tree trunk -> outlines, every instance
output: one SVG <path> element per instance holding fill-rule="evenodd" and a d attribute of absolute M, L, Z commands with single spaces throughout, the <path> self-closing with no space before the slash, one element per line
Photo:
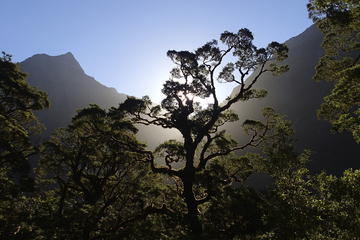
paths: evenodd
<path fill-rule="evenodd" d="M 193 165 L 195 152 L 196 147 L 194 146 L 192 141 L 190 132 L 187 132 L 187 134 L 184 134 L 184 146 L 186 153 L 186 165 L 183 174 L 181 178 L 183 183 L 184 189 L 184 199 L 187 205 L 187 215 L 188 219 L 187 219 L 189 227 L 191 230 L 193 236 L 197 239 L 201 239 L 202 230 L 202 225 L 198 217 L 199 211 L 198 213 L 197 205 L 198 205 L 193 192 L 193 188 L 195 175 L 195 169 Z"/>
<path fill-rule="evenodd" d="M 187 212 L 188 218 L 188 223 L 190 228 L 192 232 L 195 236 L 200 236 L 202 233 L 202 226 L 198 217 L 198 214 L 197 203 L 192 189 L 193 185 L 194 174 L 192 173 L 188 173 L 190 174 L 185 174 L 183 179 L 184 189 L 184 196 L 187 206 L 188 214 Z"/>

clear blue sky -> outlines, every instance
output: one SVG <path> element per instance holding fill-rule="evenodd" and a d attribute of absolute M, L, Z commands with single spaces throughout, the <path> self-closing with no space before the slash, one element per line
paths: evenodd
<path fill-rule="evenodd" d="M 307 17 L 306 0 L 142 0 L 0 0 L 1 8 L 0 35 L 0 50 L 13 54 L 13 61 L 21 61 L 37 53 L 45 53 L 51 55 L 58 55 L 68 52 L 72 52 L 88 75 L 92 76 L 105 85 L 110 87 L 114 87 L 120 92 L 136 96 L 148 95 L 158 103 L 161 98 L 161 90 L 163 82 L 168 78 L 168 72 L 172 66 L 171 61 L 165 56 L 168 49 L 183 50 L 193 50 L 210 40 L 218 37 L 224 30 L 235 31 L 244 27 L 249 28 L 255 34 L 255 41 L 259 46 L 263 46 L 272 41 L 283 42 L 290 38 L 299 34 L 312 24 Z"/>

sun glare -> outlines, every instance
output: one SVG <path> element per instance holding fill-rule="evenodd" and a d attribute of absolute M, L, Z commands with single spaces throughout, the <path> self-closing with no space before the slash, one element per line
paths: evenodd
<path fill-rule="evenodd" d="M 178 96 L 185 105 L 187 101 L 199 102 L 200 106 L 204 109 L 208 107 L 208 105 L 213 103 L 213 100 L 211 96 L 204 99 L 194 95 L 190 93 L 187 93 L 185 97 L 185 94 L 183 92 L 179 92 L 178 95 Z"/>

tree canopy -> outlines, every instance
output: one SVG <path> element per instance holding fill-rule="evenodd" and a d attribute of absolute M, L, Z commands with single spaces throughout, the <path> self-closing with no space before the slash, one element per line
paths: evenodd
<path fill-rule="evenodd" d="M 9 233 L 14 233 L 22 220 L 21 215 L 17 215 L 23 191 L 30 191 L 32 187 L 32 181 L 29 175 L 30 168 L 29 157 L 37 153 L 37 148 L 30 142 L 30 135 L 35 131 L 39 130 L 40 126 L 35 116 L 33 111 L 42 109 L 49 106 L 49 104 L 46 93 L 40 91 L 28 85 L 26 79 L 26 75 L 19 70 L 18 65 L 11 61 L 11 55 L 3 53 L 3 55 L 0 59 L 0 226 L 1 238 Z"/>
<path fill-rule="evenodd" d="M 25 76 L 11 60 L 11 56 L 4 54 L 0 61 L 0 239 L 221 239 L 295 239 L 356 239 L 360 234 L 360 171 L 351 169 L 345 171 L 342 176 L 333 176 L 325 173 L 313 174 L 306 168 L 312 154 L 309 150 L 299 151 L 295 146 L 294 132 L 290 122 L 270 108 L 263 109 L 263 119 L 246 119 L 238 128 L 247 134 L 247 139 L 238 144 L 223 128 L 227 123 L 239 121 L 238 115 L 231 110 L 233 104 L 267 96 L 266 90 L 254 89 L 265 73 L 280 74 L 288 70 L 288 66 L 282 64 L 288 53 L 286 45 L 274 42 L 263 48 L 254 47 L 252 33 L 244 28 L 235 33 L 224 31 L 218 40 L 213 40 L 193 51 L 169 50 L 167 55 L 175 64 L 162 90 L 165 97 L 158 106 L 145 96 L 141 99 L 130 97 L 118 106 L 105 110 L 94 103 L 79 110 L 67 127 L 57 130 L 48 141 L 36 147 L 29 138 L 32 132 L 41 128 L 33 112 L 49 105 L 46 94 L 28 85 Z M 315 78 L 332 81 L 335 85 L 331 94 L 325 98 L 320 111 L 321 116 L 330 120 L 336 129 L 350 131 L 359 142 L 359 56 L 358 45 L 359 10 L 357 1 L 312 0 L 308 6 L 311 15 L 325 33 L 325 56 L 320 60 Z M 151 151 L 136 139 L 137 124 L 152 125 L 178 130 L 182 138 L 168 140 Z M 40 152 L 39 164 L 34 168 L 33 188 L 27 188 L 24 179 L 27 175 L 28 157 Z M 226 100 L 219 99 L 218 84 L 234 83 L 239 86 Z M 263 189 L 254 188 L 248 181 L 250 177 L 265 173 L 270 183 Z M 199 104 L 202 99 L 207 99 L 208 106 Z M 252 73 L 254 78 L 246 79 Z"/>
<path fill-rule="evenodd" d="M 166 212 L 162 205 L 163 194 L 159 192 L 156 186 L 158 179 L 149 173 L 149 166 L 146 161 L 149 154 L 144 149 L 144 145 L 139 143 L 134 136 L 137 130 L 127 119 L 125 115 L 118 112 L 114 115 L 112 110 L 106 111 L 95 105 L 91 105 L 77 113 L 72 122 L 66 129 L 61 129 L 45 144 L 38 170 L 38 180 L 41 188 L 51 190 L 46 192 L 46 197 L 39 198 L 53 204 L 51 212 L 43 213 L 49 220 L 45 222 L 40 217 L 37 223 L 42 229 L 46 229 L 46 236 L 57 236 L 61 239 L 114 239 L 118 238 L 126 239 L 130 236 L 137 238 L 146 238 L 140 234 L 144 229 L 140 228 L 137 222 L 143 222 L 148 215 Z M 147 235 L 153 230 L 147 228 Z M 47 225 L 50 221 L 52 226 Z"/>
<path fill-rule="evenodd" d="M 33 111 L 40 110 L 49 106 L 46 93 L 40 91 L 28 85 L 25 74 L 20 71 L 17 65 L 11 62 L 11 55 L 3 53 L 3 55 L 0 59 L 0 162 L 2 167 L 13 168 L 24 166 L 26 163 L 28 156 L 34 153 L 34 148 L 30 143 L 29 136 L 32 131 L 36 130 L 39 126 Z"/>
<path fill-rule="evenodd" d="M 199 207 L 211 199 L 216 186 L 212 185 L 210 180 L 205 183 L 202 179 L 207 178 L 211 179 L 211 163 L 220 157 L 259 143 L 269 127 L 265 124 L 251 120 L 245 122 L 244 126 L 251 137 L 245 145 L 239 145 L 219 127 L 229 122 L 238 121 L 238 116 L 229 108 L 238 101 L 246 101 L 253 98 L 260 98 L 266 96 L 266 91 L 252 88 L 265 72 L 278 74 L 287 70 L 287 66 L 278 64 L 287 57 L 287 46 L 272 41 L 266 48 L 257 48 L 253 43 L 253 35 L 249 30 L 244 28 L 235 33 L 225 31 L 220 37 L 221 44 L 216 40 L 211 41 L 192 52 L 171 50 L 166 53 L 176 66 L 171 70 L 171 78 L 165 82 L 162 92 L 165 96 L 160 105 L 153 106 L 148 96 L 141 99 L 128 98 L 119 108 L 128 112 L 134 116 L 133 121 L 147 125 L 152 124 L 164 127 L 177 129 L 181 134 L 183 139 L 179 142 L 173 140 L 159 146 L 157 150 L 164 159 L 164 166 L 157 166 L 153 159 L 151 163 L 154 172 L 165 174 L 180 180 L 182 191 L 182 197 L 187 207 L 187 221 L 192 232 L 197 235 L 202 233 L 202 224 L 199 218 Z M 239 84 L 239 91 L 222 102 L 218 98 L 216 86 L 217 82 L 227 83 L 231 82 Z M 198 99 L 211 99 L 212 103 L 205 108 L 200 105 Z M 254 80 L 246 81 L 247 76 L 255 71 Z M 232 55 L 229 61 L 227 55 Z"/>
<path fill-rule="evenodd" d="M 314 77 L 317 80 L 324 80 L 332 82 L 334 86 L 330 94 L 324 98 L 324 101 L 319 111 L 319 116 L 329 121 L 337 131 L 347 131 L 351 133 L 357 143 L 360 143 L 360 131 L 359 127 L 360 117 L 360 61 L 359 63 L 360 55 L 360 6 L 359 1 L 353 0 L 311 0 L 308 5 L 309 15 L 324 34 L 324 40 L 322 45 L 325 51 L 324 55 L 320 60 L 316 68 L 316 73 Z"/>

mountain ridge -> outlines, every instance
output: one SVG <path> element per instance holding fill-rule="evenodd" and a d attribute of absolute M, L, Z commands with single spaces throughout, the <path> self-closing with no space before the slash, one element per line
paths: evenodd
<path fill-rule="evenodd" d="M 43 122 L 46 128 L 43 138 L 47 138 L 56 128 L 67 126 L 78 109 L 85 107 L 92 103 L 97 104 L 105 109 L 116 105 L 126 99 L 126 95 L 118 93 L 114 88 L 110 88 L 97 81 L 92 77 L 86 74 L 79 63 L 70 51 L 66 53 L 56 56 L 52 56 L 45 54 L 36 54 L 20 63 L 20 69 L 24 72 L 28 74 L 28 83 L 47 93 L 50 101 L 50 108 L 36 113 L 42 123 Z"/>
<path fill-rule="evenodd" d="M 115 88 L 108 87 L 99 82 L 94 78 L 86 74 L 79 63 L 71 52 L 55 56 L 51 56 L 47 54 L 36 54 L 20 63 L 20 69 L 24 72 L 28 74 L 28 80 L 29 84 L 47 93 L 50 101 L 50 108 L 36 112 L 39 119 L 45 126 L 46 130 L 39 136 L 34 138 L 36 142 L 41 142 L 47 140 L 50 135 L 58 128 L 65 127 L 70 123 L 72 118 L 78 110 L 92 104 L 96 104 L 103 108 L 108 109 L 111 107 L 116 107 L 127 98 L 128 94 L 118 93 Z M 175 138 L 176 134 L 175 131 L 165 130 L 157 126 L 138 126 L 139 130 L 137 137 L 151 149 L 153 149 L 170 137 Z M 161 130 L 163 134 L 152 134 Z"/>
<path fill-rule="evenodd" d="M 68 66 L 69 67 L 80 70 L 81 72 L 85 73 L 82 68 L 80 64 L 71 52 L 66 52 L 66 53 L 58 55 L 51 55 L 44 53 L 35 54 L 21 62 L 21 64 L 23 64 L 29 61 L 33 61 L 35 58 L 37 62 L 38 60 L 39 59 L 55 62 L 58 64 L 64 64 Z"/>
<path fill-rule="evenodd" d="M 315 72 L 315 67 L 323 53 L 321 46 L 322 40 L 322 35 L 319 29 L 313 25 L 297 36 L 292 38 L 285 42 L 289 49 L 289 57 L 283 62 L 289 66 L 289 71 L 279 76 L 273 76 L 269 73 L 265 73 L 258 82 L 254 85 L 255 89 L 264 89 L 268 91 L 268 95 L 263 99 L 256 99 L 242 103 L 236 103 L 232 108 L 240 117 L 240 121 L 244 121 L 246 118 L 255 119 L 261 119 L 261 109 L 268 107 L 274 108 L 276 112 L 286 116 L 292 123 L 295 131 L 296 145 L 299 152 L 305 149 L 313 150 L 312 160 L 310 166 L 313 171 L 318 172 L 325 170 L 331 173 L 340 174 L 347 168 L 360 168 L 360 162 L 356 160 L 356 156 L 360 156 L 360 148 L 348 133 L 332 133 L 330 124 L 323 120 L 318 120 L 316 112 L 320 107 L 323 97 L 329 94 L 332 87 L 330 83 L 324 81 L 318 82 L 312 79 Z M 236 124 L 232 124 L 226 128 L 230 133 L 236 133 L 234 137 L 238 140 L 244 139 L 245 137 Z M 254 77 L 250 75 L 249 80 Z M 232 94 L 237 91 L 235 88 Z"/>

